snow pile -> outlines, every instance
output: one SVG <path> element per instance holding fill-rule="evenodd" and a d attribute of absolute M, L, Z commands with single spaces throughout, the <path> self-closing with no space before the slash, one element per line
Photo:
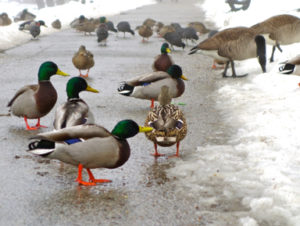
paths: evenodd
<path fill-rule="evenodd" d="M 51 33 L 59 31 L 51 27 L 51 23 L 58 18 L 62 24 L 62 29 L 69 28 L 70 22 L 82 15 L 86 16 L 88 18 L 94 17 L 107 16 L 119 13 L 123 11 L 136 8 L 145 5 L 152 4 L 156 1 L 152 0 L 125 0 L 127 1 L 119 0 L 100 0 L 92 2 L 91 4 L 88 0 L 86 4 L 81 4 L 80 2 L 70 1 L 68 4 L 60 5 L 53 7 L 47 7 L 39 10 L 36 5 L 28 4 L 22 4 L 15 2 L 0 2 L 0 7 L 3 11 L 7 13 L 9 17 L 13 20 L 14 17 L 25 8 L 30 12 L 36 15 L 36 20 L 44 20 L 48 28 L 41 26 L 41 36 L 50 34 Z M 18 29 L 19 25 L 23 22 L 19 21 L 21 22 L 13 23 L 8 26 L 0 26 L 0 51 L 2 51 L 18 45 L 22 44 L 26 42 L 32 38 L 30 34 L 26 32 L 20 31 Z"/>
<path fill-rule="evenodd" d="M 278 69 L 281 62 L 299 54 L 300 46 L 299 43 L 288 46 L 282 46 L 283 52 L 275 51 L 275 62 L 267 65 L 267 73 L 262 74 L 256 58 L 236 63 L 236 70 L 238 74 L 250 73 L 246 79 L 238 81 L 229 79 L 222 81 L 223 86 L 213 95 L 224 122 L 230 127 L 236 128 L 236 133 L 233 133 L 227 144 L 219 145 L 199 146 L 194 153 L 176 161 L 176 166 L 168 171 L 170 177 L 176 177 L 177 190 L 199 200 L 199 206 L 206 207 L 204 212 L 199 211 L 199 215 L 205 216 L 210 209 L 216 220 L 213 225 L 226 225 L 223 220 L 232 218 L 239 219 L 239 224 L 245 226 L 271 225 L 300 226 L 300 220 L 300 138 L 300 99 L 299 76 L 278 74 Z M 274 15 L 286 13 L 297 15 L 295 10 L 300 6 L 294 1 L 266 1 L 253 0 L 248 11 L 229 12 L 228 5 L 218 0 L 207 0 L 204 5 L 208 17 L 214 20 L 220 28 L 239 26 L 250 26 Z M 270 56 L 271 49 L 269 45 L 266 53 Z M 217 218 L 216 212 L 225 216 Z M 220 71 L 215 71 L 220 75 Z"/>

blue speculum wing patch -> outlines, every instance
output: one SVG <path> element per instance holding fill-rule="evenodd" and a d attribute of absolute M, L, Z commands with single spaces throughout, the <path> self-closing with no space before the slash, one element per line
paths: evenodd
<path fill-rule="evenodd" d="M 146 86 L 147 86 L 151 84 L 152 83 L 144 83 L 141 85 Z"/>
<path fill-rule="evenodd" d="M 69 139 L 64 142 L 68 144 L 70 145 L 78 142 L 82 142 L 81 141 L 79 138 L 75 138 L 73 139 Z"/>

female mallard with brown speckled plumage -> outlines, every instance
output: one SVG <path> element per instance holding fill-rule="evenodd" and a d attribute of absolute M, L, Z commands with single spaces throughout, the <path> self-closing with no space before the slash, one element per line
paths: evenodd
<path fill-rule="evenodd" d="M 104 179 L 95 179 L 90 169 L 99 168 L 104 168 L 113 169 L 121 166 L 130 158 L 130 148 L 126 139 L 134 136 L 140 132 L 148 132 L 153 129 L 150 127 L 142 127 L 132 120 L 123 120 L 118 123 L 111 132 L 110 132 L 101 126 L 91 124 L 87 125 L 80 125 L 66 128 L 55 131 L 38 134 L 34 139 L 38 140 L 29 144 L 29 152 L 33 154 L 52 159 L 57 159 L 61 161 L 78 167 L 78 176 L 76 180 L 79 184 L 90 186 L 95 185 L 98 183 L 111 182 L 110 180 Z M 83 181 L 82 178 L 82 171 L 84 167 L 89 175 L 89 182 Z"/>
<path fill-rule="evenodd" d="M 68 81 L 66 89 L 67 94 L 68 98 L 68 101 L 61 105 L 56 109 L 54 124 L 54 129 L 61 129 L 67 127 L 84 124 L 89 124 L 94 123 L 94 118 L 92 113 L 89 109 L 89 107 L 85 101 L 78 96 L 81 91 L 87 91 L 91 92 L 98 93 L 99 91 L 89 86 L 84 78 L 78 77 L 73 77 Z"/>
<path fill-rule="evenodd" d="M 151 28 L 152 27 L 150 27 L 146 25 L 143 25 L 139 27 L 138 30 L 139 35 L 143 38 L 142 41 L 143 42 L 145 42 L 145 37 L 148 40 L 151 35 L 152 37 L 153 32 Z"/>
<path fill-rule="evenodd" d="M 154 71 L 167 71 L 170 66 L 173 65 L 173 62 L 171 58 L 171 57 L 167 54 L 171 52 L 170 48 L 168 43 L 163 43 L 161 47 L 161 54 L 156 57 L 154 62 L 152 66 L 152 67 Z"/>
<path fill-rule="evenodd" d="M 57 98 L 57 93 L 55 89 L 50 81 L 50 77 L 55 74 L 65 76 L 69 75 L 59 70 L 56 64 L 52 62 L 45 62 L 39 67 L 38 78 L 39 84 L 35 85 L 28 85 L 21 88 L 14 96 L 9 102 L 7 106 L 10 107 L 10 110 L 14 116 L 23 117 L 25 121 L 27 130 L 35 130 L 41 127 L 45 127 L 40 125 L 40 118 L 44 116 L 49 113 L 54 106 L 56 102 Z M 27 119 L 39 119 L 35 127 L 30 127 L 28 124 Z"/>
<path fill-rule="evenodd" d="M 88 77 L 89 70 L 94 66 L 94 62 L 93 55 L 90 51 L 86 50 L 86 47 L 83 45 L 82 44 L 79 48 L 79 49 L 74 55 L 72 59 L 73 65 L 79 70 L 80 74 L 80 76 L 84 77 Z M 81 72 L 81 70 L 87 70 L 87 72 L 84 76 Z"/>
<path fill-rule="evenodd" d="M 178 97 L 182 95 L 185 89 L 185 86 L 183 81 L 188 79 L 182 74 L 182 70 L 180 66 L 174 64 L 166 71 L 168 72 L 159 71 L 136 77 L 128 81 L 123 81 L 118 89 L 119 93 L 126 96 L 133 97 L 141 99 L 147 99 L 152 101 L 151 108 L 154 107 L 154 100 L 157 100 L 159 94 L 163 85 L 167 85 L 169 87 L 169 91 L 172 98 Z"/>
<path fill-rule="evenodd" d="M 145 133 L 146 137 L 154 143 L 155 152 L 153 155 L 157 157 L 164 155 L 157 152 L 157 145 L 165 147 L 174 145 L 176 142 L 177 146 L 177 150 L 174 156 L 179 157 L 179 147 L 180 141 L 184 139 L 187 133 L 187 125 L 186 120 L 181 110 L 176 106 L 171 103 L 171 97 L 169 93 L 169 87 L 165 86 L 161 86 L 161 92 L 158 99 L 160 104 L 154 107 L 148 114 L 145 122 L 145 126 L 153 127 L 153 130 L 151 132 Z"/>

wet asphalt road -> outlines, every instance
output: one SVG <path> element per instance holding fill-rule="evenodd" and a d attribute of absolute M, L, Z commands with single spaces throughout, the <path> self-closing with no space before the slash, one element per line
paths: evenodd
<path fill-rule="evenodd" d="M 0 225 L 209 225 L 209 218 L 199 215 L 197 211 L 202 205 L 195 200 L 176 193 L 172 183 L 177 178 L 168 178 L 165 170 L 174 166 L 175 159 L 162 158 L 156 159 L 149 154 L 153 152 L 153 144 L 145 138 L 144 134 L 140 134 L 128 140 L 132 150 L 131 156 L 128 162 L 120 168 L 112 170 L 93 170 L 96 177 L 112 179 L 113 183 L 91 187 L 78 186 L 75 181 L 77 168 L 65 164 L 62 167 L 58 161 L 44 159 L 32 156 L 25 151 L 29 142 L 28 138 L 39 132 L 52 130 L 53 111 L 41 120 L 42 124 L 50 127 L 39 131 L 26 131 L 23 119 L 15 117 L 0 117 L 0 133 L 1 147 L 0 170 L 1 179 L 0 194 Z M 163 40 L 157 37 L 151 37 L 149 43 L 143 43 L 137 33 L 134 37 L 127 33 L 126 38 L 120 33 L 118 37 L 114 34 L 109 35 L 107 47 L 98 46 L 95 34 L 85 36 L 73 30 L 68 30 L 43 37 L 0 54 L 0 59 L 2 79 L 1 114 L 7 113 L 7 103 L 17 90 L 25 84 L 37 83 L 37 71 L 42 62 L 50 60 L 56 62 L 61 70 L 75 76 L 79 75 L 71 61 L 73 54 L 81 44 L 94 53 L 96 65 L 91 69 L 88 83 L 100 91 L 99 95 L 91 92 L 81 93 L 81 97 L 88 103 L 95 116 L 96 122 L 111 130 L 118 121 L 127 118 L 135 119 L 139 124 L 143 124 L 151 102 L 122 96 L 117 93 L 119 82 L 138 75 L 150 72 L 154 57 L 159 54 L 159 50 Z M 176 48 L 171 54 L 174 62 L 182 66 L 184 74 L 190 79 L 186 83 L 186 90 L 182 97 L 175 99 L 175 103 L 181 102 L 186 105 L 180 107 L 184 111 L 188 124 L 188 134 L 181 144 L 180 151 L 183 160 L 200 145 L 211 144 L 220 144 L 226 141 L 225 128 L 214 106 L 215 97 L 213 93 L 222 81 L 221 75 L 212 72 L 210 68 L 212 60 L 200 55 L 187 56 L 190 45 L 184 50 Z M 165 23 L 178 22 L 184 26 L 191 21 L 203 21 L 203 12 L 192 4 L 197 1 L 185 0 L 175 4 L 168 1 L 154 5 L 143 7 L 108 18 L 116 24 L 122 20 L 129 20 L 133 28 L 149 17 L 159 20 Z M 54 75 L 51 80 L 58 92 L 58 105 L 66 101 L 65 85 L 69 78 Z M 176 151 L 174 146 L 169 148 L 159 148 L 160 152 L 171 155 Z"/>

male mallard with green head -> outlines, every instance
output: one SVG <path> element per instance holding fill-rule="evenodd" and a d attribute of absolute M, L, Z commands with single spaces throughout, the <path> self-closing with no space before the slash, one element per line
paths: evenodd
<path fill-rule="evenodd" d="M 154 106 L 154 100 L 157 100 L 158 96 L 163 85 L 168 85 L 171 97 L 174 98 L 181 96 L 185 90 L 185 86 L 183 81 L 188 79 L 182 74 L 182 70 L 180 66 L 173 64 L 166 72 L 162 71 L 158 71 L 154 72 L 144 75 L 136 77 L 128 81 L 121 82 L 119 89 L 118 87 L 118 92 L 123 95 L 142 99 L 146 99 L 151 100 L 151 108 L 155 107 Z"/>
<path fill-rule="evenodd" d="M 73 65 L 79 70 L 80 74 L 80 76 L 84 77 L 88 77 L 89 70 L 94 66 L 94 62 L 93 55 L 90 51 L 86 50 L 86 47 L 83 45 L 82 44 L 79 48 L 79 49 L 74 55 L 72 59 Z M 85 75 L 81 73 L 81 70 L 87 70 L 87 72 Z"/>
<path fill-rule="evenodd" d="M 73 77 L 68 81 L 66 89 L 67 94 L 68 98 L 68 101 L 61 105 L 56 109 L 54 124 L 54 129 L 61 129 L 67 127 L 84 124 L 89 124 L 94 123 L 94 118 L 92 113 L 89 109 L 89 107 L 84 100 L 79 97 L 79 93 L 82 91 L 86 91 L 98 93 L 99 91 L 89 86 L 84 78 L 78 77 Z"/>
<path fill-rule="evenodd" d="M 177 150 L 176 151 L 175 157 L 179 157 L 179 149 L 180 141 L 184 139 L 187 133 L 187 124 L 184 116 L 181 110 L 176 106 L 171 103 L 171 97 L 169 91 L 169 86 L 161 86 L 161 92 L 158 98 L 160 104 L 156 106 L 149 112 L 145 121 L 145 126 L 153 127 L 153 131 L 145 133 L 146 137 L 154 143 L 155 152 L 153 155 L 157 157 L 164 155 L 157 152 L 157 145 L 165 147 L 174 145 L 176 143 Z"/>
<path fill-rule="evenodd" d="M 168 43 L 163 43 L 161 47 L 161 54 L 156 57 L 154 62 L 152 66 L 153 70 L 156 71 L 167 71 L 172 64 L 173 66 L 173 62 L 171 58 L 171 57 L 167 54 L 171 52 L 170 48 Z"/>
<path fill-rule="evenodd" d="M 55 74 L 63 76 L 67 76 L 69 75 L 61 71 L 55 63 L 47 61 L 40 65 L 38 76 L 38 85 L 28 85 L 21 88 L 14 96 L 9 102 L 7 106 L 10 107 L 10 110 L 14 116 L 23 117 L 25 121 L 27 130 L 35 130 L 39 128 L 44 126 L 40 125 L 40 118 L 44 116 L 49 113 L 54 106 L 56 102 L 57 98 L 57 93 L 55 89 L 50 81 L 50 77 Z M 35 127 L 30 127 L 26 119 L 39 119 Z"/>
<path fill-rule="evenodd" d="M 34 138 L 39 140 L 30 143 L 28 152 L 52 159 L 57 159 L 61 161 L 78 167 L 78 176 L 76 180 L 78 183 L 87 186 L 91 186 L 97 183 L 111 182 L 110 180 L 102 179 L 95 179 L 90 169 L 99 168 L 104 168 L 113 169 L 121 166 L 130 158 L 130 148 L 126 139 L 134 136 L 140 132 L 148 132 L 153 129 L 150 127 L 142 127 L 132 120 L 124 120 L 117 123 L 112 132 L 107 131 L 104 127 L 92 124 L 79 125 L 58 130 L 39 134 Z M 83 181 L 82 178 L 82 171 L 84 167 L 89 175 L 89 182 Z"/>

